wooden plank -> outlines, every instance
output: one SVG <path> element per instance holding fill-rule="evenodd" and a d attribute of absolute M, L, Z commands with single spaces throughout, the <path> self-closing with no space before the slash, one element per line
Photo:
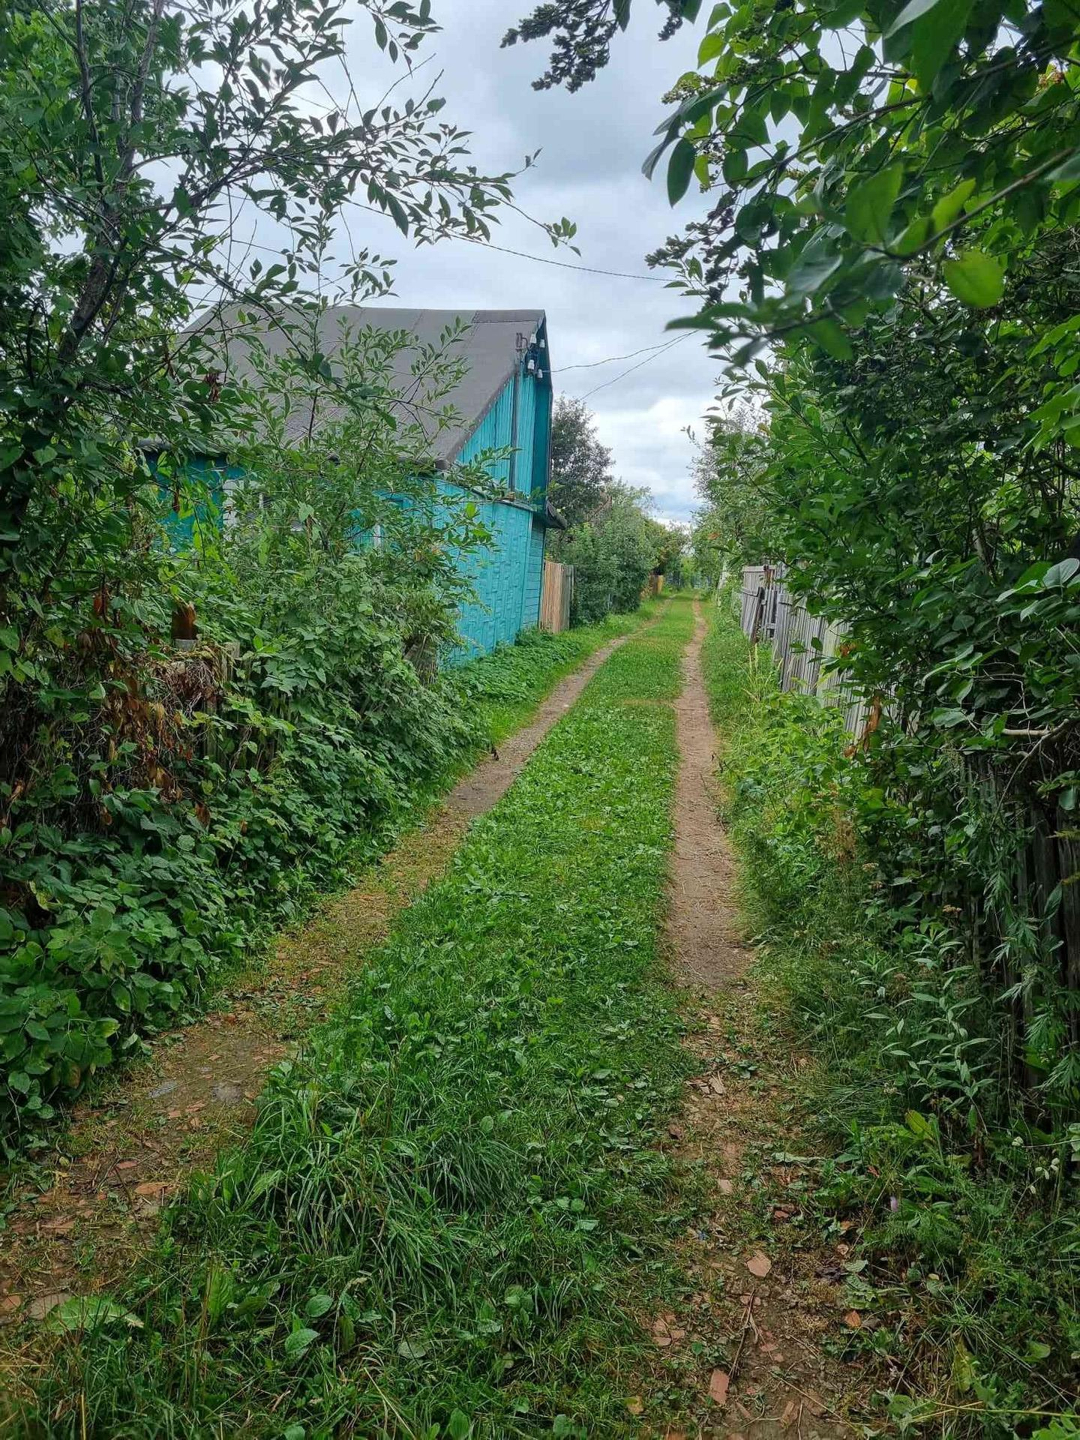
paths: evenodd
<path fill-rule="evenodd" d="M 573 567 L 545 559 L 540 604 L 539 628 L 550 633 L 561 633 L 570 627 L 570 609 L 573 581 Z"/>

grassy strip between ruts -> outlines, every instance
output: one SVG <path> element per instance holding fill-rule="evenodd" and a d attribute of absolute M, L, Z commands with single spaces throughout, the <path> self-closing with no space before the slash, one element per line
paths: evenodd
<path fill-rule="evenodd" d="M 668 1166 L 651 1143 L 685 1069 L 674 1002 L 656 967 L 677 749 L 672 708 L 693 614 L 677 601 L 652 629 L 632 640 L 606 664 L 497 808 L 471 831 L 448 876 L 408 911 L 352 987 L 337 1019 L 314 1035 L 306 1056 L 274 1076 L 249 1143 L 229 1154 L 167 1217 L 159 1250 L 123 1294 L 56 1312 L 74 1331 L 60 1340 L 40 1383 L 38 1414 L 15 1418 L 24 1435 L 150 1437 L 252 1434 L 306 1440 L 333 1435 L 488 1436 L 615 1433 L 628 1419 L 620 1383 L 638 1342 L 616 1288 L 654 1240 Z"/>

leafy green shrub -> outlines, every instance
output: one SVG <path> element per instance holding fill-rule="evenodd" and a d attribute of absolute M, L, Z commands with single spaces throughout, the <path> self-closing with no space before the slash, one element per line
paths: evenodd
<path fill-rule="evenodd" d="M 572 624 L 594 624 L 610 612 L 625 613 L 637 610 L 650 573 L 657 561 L 660 527 L 645 514 L 639 505 L 640 495 L 624 487 L 612 485 L 607 506 L 599 516 L 558 538 L 552 552 L 555 558 L 574 565 L 574 588 L 571 609 Z"/>

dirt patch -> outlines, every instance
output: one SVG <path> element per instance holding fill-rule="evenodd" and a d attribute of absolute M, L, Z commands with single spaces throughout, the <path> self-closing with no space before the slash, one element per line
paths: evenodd
<path fill-rule="evenodd" d="M 695 634 L 683 661 L 683 690 L 676 704 L 677 731 L 681 757 L 674 803 L 675 834 L 669 886 L 667 937 L 678 979 L 713 991 L 743 976 L 752 958 L 741 939 L 740 920 L 735 900 L 735 868 L 728 841 L 719 822 L 715 781 L 717 765 L 716 738 L 708 708 L 700 657 L 706 626 L 698 605 Z"/>
<path fill-rule="evenodd" d="M 279 938 L 266 966 L 249 973 L 218 997 L 218 1009 L 190 1027 L 156 1038 L 149 1059 L 112 1079 L 75 1111 L 51 1158 L 36 1165 L 36 1184 L 23 1187 L 9 1215 L 0 1255 L 0 1325 L 28 1317 L 38 1319 L 72 1295 L 107 1290 L 128 1269 L 155 1227 L 158 1213 L 194 1169 L 206 1167 L 222 1147 L 243 1135 L 254 1117 L 256 1096 L 269 1069 L 289 1053 L 298 1037 L 325 1015 L 351 970 L 388 934 L 396 915 L 442 873 L 472 820 L 490 810 L 507 791 L 536 747 L 578 698 L 591 677 L 627 637 L 621 637 L 594 653 L 579 669 L 558 684 L 529 723 L 480 764 L 350 892 L 328 904 L 308 926 Z M 21 1349 L 14 1343 L 0 1357 L 0 1372 L 18 1373 Z"/>
<path fill-rule="evenodd" d="M 684 691 L 676 707 L 681 763 L 676 792 L 667 951 L 674 978 L 689 991 L 700 1025 L 688 1040 L 700 1073 L 690 1082 L 682 1111 L 669 1129 L 672 1156 L 703 1199 L 691 1229 L 678 1244 L 687 1284 L 677 1306 L 647 1320 L 658 1361 L 650 1386 L 655 1398 L 634 1397 L 646 1419 L 647 1433 L 680 1440 L 696 1435 L 741 1440 L 837 1440 L 860 1433 L 846 1418 L 853 1407 L 852 1368 L 837 1358 L 845 1332 L 843 1290 L 828 1276 L 802 1225 L 802 1172 L 787 1154 L 794 1142 L 779 1057 L 767 1054 L 757 1029 L 755 996 L 746 975 L 753 954 L 742 941 L 735 892 L 735 865 L 718 813 L 715 793 L 716 741 L 709 714 L 699 658 L 706 624 L 698 606 L 696 631 L 684 661 Z"/>

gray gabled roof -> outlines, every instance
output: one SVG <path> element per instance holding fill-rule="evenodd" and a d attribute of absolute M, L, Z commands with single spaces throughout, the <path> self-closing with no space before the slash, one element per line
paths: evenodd
<path fill-rule="evenodd" d="M 543 310 L 456 310 L 340 305 L 328 307 L 318 319 L 318 343 L 332 365 L 344 329 L 352 335 L 366 328 L 406 332 L 416 344 L 436 344 L 448 327 L 463 324 L 466 328 L 449 353 L 467 360 L 468 370 L 457 385 L 437 402 L 440 407 L 451 407 L 460 417 L 459 422 L 432 435 L 432 459 L 448 461 L 454 459 L 513 373 L 519 350 L 519 335 L 526 346 L 546 320 Z M 287 332 L 268 320 L 259 324 L 247 309 L 243 324 L 238 321 L 234 306 L 208 316 L 190 330 L 200 330 L 222 361 L 227 377 L 241 382 L 257 378 L 244 337 L 255 333 L 272 356 L 286 354 L 290 343 Z M 393 373 L 395 387 L 405 396 L 411 384 L 410 367 L 415 356 L 412 344 L 396 352 Z M 299 414 L 290 419 L 290 427 L 298 436 L 307 426 L 307 418 Z"/>

